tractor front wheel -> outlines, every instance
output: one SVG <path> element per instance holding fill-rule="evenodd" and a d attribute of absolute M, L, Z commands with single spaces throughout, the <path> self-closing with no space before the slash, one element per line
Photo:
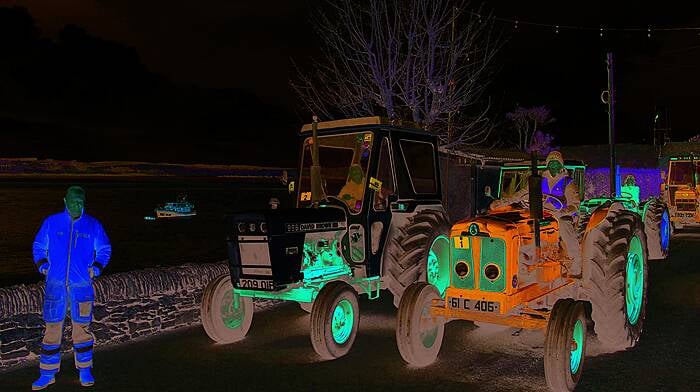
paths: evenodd
<path fill-rule="evenodd" d="M 565 299 L 557 301 L 551 312 L 546 332 L 544 350 L 545 377 L 547 384 L 552 391 L 573 391 L 582 374 L 586 345 L 586 317 L 585 308 L 582 302 L 569 299 Z"/>
<path fill-rule="evenodd" d="M 436 286 L 423 282 L 417 282 L 408 287 L 401 299 L 398 311 L 397 319 L 396 338 L 399 351 L 402 357 L 408 364 L 418 366 L 427 366 L 435 361 L 439 353 L 443 341 L 444 331 L 444 319 L 431 317 L 430 310 L 433 300 L 440 300 L 440 294 Z"/>
<path fill-rule="evenodd" d="M 670 240 L 672 228 L 668 209 L 664 203 L 656 199 L 652 199 L 648 204 L 644 206 L 644 230 L 647 237 L 648 253 L 649 260 L 663 260 L 667 259 L 669 254 Z"/>
<path fill-rule="evenodd" d="M 359 322 L 359 309 L 357 295 L 354 289 L 344 282 L 335 281 L 327 284 L 322 288 L 313 304 L 311 312 L 311 328 L 310 335 L 313 347 L 317 354 L 324 359 L 333 359 L 341 357 L 347 354 L 353 345 L 356 335 Z"/>
<path fill-rule="evenodd" d="M 201 317 L 203 326 L 208 336 L 213 340 L 219 343 L 233 343 L 245 337 L 251 325 L 254 312 L 253 298 L 241 296 L 234 291 L 229 275 L 223 275 L 210 282 L 205 289 L 201 305 Z"/>

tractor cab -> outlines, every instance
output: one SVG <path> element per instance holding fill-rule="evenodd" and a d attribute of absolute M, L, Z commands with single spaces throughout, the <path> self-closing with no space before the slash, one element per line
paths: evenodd
<path fill-rule="evenodd" d="M 526 187 L 531 173 L 529 162 L 528 161 L 507 163 L 502 166 L 500 175 L 498 192 L 495 198 L 501 199 L 505 199 L 509 198 Z M 580 191 L 581 199 L 583 201 L 585 174 L 585 165 L 582 161 L 572 160 L 565 160 L 564 165 L 568 172 L 569 177 L 572 178 Z M 547 169 L 544 161 L 538 161 L 538 170 L 541 172 Z"/>

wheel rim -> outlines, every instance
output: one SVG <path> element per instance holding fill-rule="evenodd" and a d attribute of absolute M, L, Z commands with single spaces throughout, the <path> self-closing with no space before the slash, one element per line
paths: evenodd
<path fill-rule="evenodd" d="M 222 301 L 221 310 L 221 317 L 224 324 L 227 328 L 232 329 L 240 328 L 245 317 L 245 308 L 242 303 L 240 295 L 233 290 L 228 290 L 225 294 Z"/>
<path fill-rule="evenodd" d="M 668 250 L 670 239 L 670 220 L 669 215 L 667 210 L 664 210 L 660 224 L 661 244 L 661 248 L 664 253 Z"/>
<path fill-rule="evenodd" d="M 635 325 L 638 321 L 642 306 L 643 299 L 644 279 L 644 264 L 643 253 L 640 241 L 638 237 L 634 236 L 631 241 L 627 257 L 626 270 L 626 290 L 625 294 L 627 318 L 632 325 Z"/>
<path fill-rule="evenodd" d="M 441 296 L 443 296 L 446 289 L 449 285 L 449 248 L 450 242 L 447 236 L 443 235 L 438 235 L 433 241 L 429 250 L 427 264 L 427 281 L 438 289 Z"/>
<path fill-rule="evenodd" d="M 577 319 L 573 330 L 571 345 L 570 356 L 570 368 L 572 374 L 576 374 L 580 367 L 583 354 L 583 347 L 584 331 L 583 324 L 580 319 Z"/>
<path fill-rule="evenodd" d="M 419 333 L 420 340 L 424 348 L 431 348 L 435 343 L 437 339 L 438 331 L 438 327 L 435 322 L 433 318 L 430 314 L 431 301 L 427 301 L 422 308 L 419 323 L 420 332 Z"/>
<path fill-rule="evenodd" d="M 333 315 L 331 328 L 334 341 L 338 344 L 343 344 L 350 338 L 354 324 L 354 312 L 353 307 L 350 301 L 346 299 L 342 299 L 336 306 L 333 312 Z"/>

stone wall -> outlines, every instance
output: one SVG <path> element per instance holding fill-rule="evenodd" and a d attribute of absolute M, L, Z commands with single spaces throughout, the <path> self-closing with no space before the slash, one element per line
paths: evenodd
<path fill-rule="evenodd" d="M 137 338 L 196 324 L 200 322 L 200 305 L 204 287 L 215 277 L 229 272 L 225 263 L 195 265 L 191 264 L 175 267 L 142 270 L 103 276 L 94 281 L 95 303 L 93 314 L 92 331 L 96 338 L 96 347 L 125 342 Z M 0 288 L 0 370 L 5 370 L 26 361 L 37 359 L 43 332 L 43 322 L 41 317 L 45 286 L 41 283 Z M 70 337 L 70 324 L 68 315 L 64 328 L 63 352 L 71 352 Z M 256 307 L 267 306 L 270 301 L 256 302 Z"/>

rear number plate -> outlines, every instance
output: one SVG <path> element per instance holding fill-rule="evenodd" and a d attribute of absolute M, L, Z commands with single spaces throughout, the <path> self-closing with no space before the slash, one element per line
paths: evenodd
<path fill-rule="evenodd" d="M 452 297 L 448 298 L 449 307 L 452 309 L 466 310 L 483 312 L 492 313 L 499 313 L 500 306 L 499 302 L 480 300 L 471 300 L 466 298 Z"/>
<path fill-rule="evenodd" d="M 274 290 L 274 285 L 273 280 L 254 279 L 250 279 L 244 278 L 246 279 L 240 279 L 237 286 L 242 289 L 255 289 L 270 290 Z"/>

